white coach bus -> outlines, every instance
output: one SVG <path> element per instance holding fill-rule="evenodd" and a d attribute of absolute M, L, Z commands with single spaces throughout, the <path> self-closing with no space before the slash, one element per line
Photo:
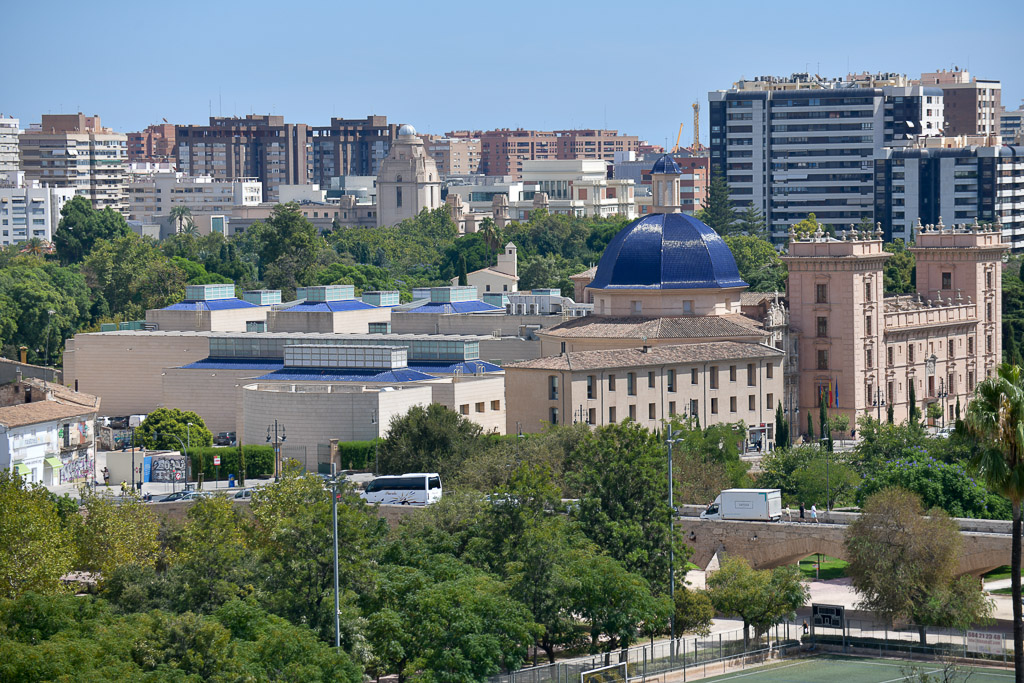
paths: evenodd
<path fill-rule="evenodd" d="M 406 473 L 408 474 L 380 476 L 371 481 L 360 495 L 365 500 L 370 503 L 413 505 L 426 505 L 440 501 L 443 492 L 440 478 L 438 473 Z"/>

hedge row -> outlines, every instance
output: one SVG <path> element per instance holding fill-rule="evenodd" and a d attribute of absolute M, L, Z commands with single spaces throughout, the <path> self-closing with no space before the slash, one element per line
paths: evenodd
<path fill-rule="evenodd" d="M 205 480 L 213 480 L 217 475 L 217 468 L 214 464 L 214 456 L 219 455 L 221 459 L 219 470 L 220 479 L 226 479 L 230 474 L 234 474 L 237 479 L 240 467 L 238 447 L 199 447 L 191 449 L 190 453 L 194 479 L 198 472 L 202 472 Z M 244 445 L 242 449 L 245 461 L 245 474 L 247 478 L 274 476 L 274 446 L 258 445 Z"/>
<path fill-rule="evenodd" d="M 340 468 L 344 469 L 363 470 L 372 468 L 375 455 L 375 441 L 372 440 L 368 441 L 360 441 L 340 442 L 338 445 Z"/>

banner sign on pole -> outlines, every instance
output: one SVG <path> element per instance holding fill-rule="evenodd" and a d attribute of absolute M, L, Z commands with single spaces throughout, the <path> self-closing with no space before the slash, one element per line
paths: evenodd
<path fill-rule="evenodd" d="M 812 613 L 813 625 L 817 627 L 844 629 L 845 607 L 840 605 L 812 604 Z"/>

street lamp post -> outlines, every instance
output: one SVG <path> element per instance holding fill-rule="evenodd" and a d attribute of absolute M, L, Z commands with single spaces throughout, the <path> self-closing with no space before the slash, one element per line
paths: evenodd
<path fill-rule="evenodd" d="M 378 476 L 378 455 L 379 433 L 379 428 L 375 428 L 374 439 L 374 476 Z M 378 424 L 377 410 L 373 410 L 371 413 L 371 424 L 375 426 Z"/>
<path fill-rule="evenodd" d="M 670 566 L 669 570 L 670 588 L 670 597 L 672 604 L 672 612 L 670 620 L 671 655 L 674 659 L 676 638 L 675 617 L 675 603 L 674 599 L 675 591 L 674 539 L 674 520 L 675 514 L 673 488 L 673 457 L 672 452 L 673 444 L 682 440 L 673 438 L 672 428 L 670 423 L 667 432 L 668 483 L 669 521 L 669 556 Z"/>
<path fill-rule="evenodd" d="M 334 581 L 335 647 L 340 649 L 340 608 L 339 585 L 339 562 L 338 539 L 337 504 L 340 488 L 344 480 L 344 476 L 339 477 L 335 470 L 329 485 L 332 498 L 333 540 L 334 566 Z M 333 462 L 332 469 L 337 465 Z"/>
<path fill-rule="evenodd" d="M 47 311 L 48 315 L 48 319 L 46 337 L 46 365 L 49 366 L 49 340 L 50 330 L 52 322 L 52 317 L 55 313 L 55 310 L 50 309 Z"/>
<path fill-rule="evenodd" d="M 877 419 L 880 424 L 881 422 L 881 415 L 880 417 L 881 410 L 886 404 L 885 400 L 882 394 L 880 385 L 876 389 L 876 395 L 874 399 L 874 404 L 877 410 Z"/>
<path fill-rule="evenodd" d="M 945 415 L 945 400 L 948 395 L 948 391 L 945 385 L 943 377 L 940 377 L 939 384 L 939 389 L 937 397 L 940 399 L 942 411 L 942 415 L 941 428 L 944 429 Z"/>
<path fill-rule="evenodd" d="M 275 481 L 279 480 L 281 472 L 281 446 L 286 439 L 285 424 L 281 423 L 275 418 L 273 425 L 268 425 L 266 439 L 269 444 L 271 441 L 271 432 L 273 432 L 273 443 L 275 458 Z"/>

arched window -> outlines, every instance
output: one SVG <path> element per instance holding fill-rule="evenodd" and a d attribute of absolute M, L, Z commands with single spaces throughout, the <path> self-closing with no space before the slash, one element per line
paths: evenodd
<path fill-rule="evenodd" d="M 402 182 L 402 177 L 399 173 L 396 178 L 396 182 Z"/>

